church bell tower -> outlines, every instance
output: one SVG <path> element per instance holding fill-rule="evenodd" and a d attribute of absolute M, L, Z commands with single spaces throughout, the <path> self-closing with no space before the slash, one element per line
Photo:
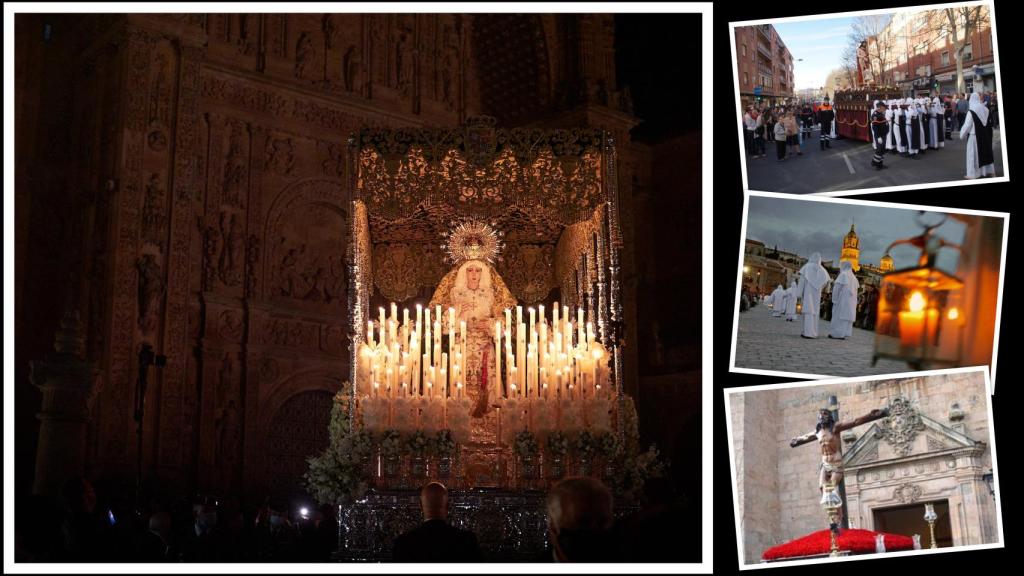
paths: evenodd
<path fill-rule="evenodd" d="M 851 228 L 844 238 L 840 261 L 850 261 L 852 268 L 855 272 L 860 270 L 859 259 L 859 239 L 855 231 L 854 224 L 851 222 Z"/>

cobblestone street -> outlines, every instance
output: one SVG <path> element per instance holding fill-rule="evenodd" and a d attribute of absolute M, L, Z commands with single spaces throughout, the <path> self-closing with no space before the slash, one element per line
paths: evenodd
<path fill-rule="evenodd" d="M 873 368 L 871 364 L 874 342 L 874 332 L 854 327 L 852 337 L 845 340 L 829 339 L 830 321 L 819 319 L 819 339 L 807 339 L 801 337 L 802 318 L 798 315 L 794 322 L 786 322 L 784 317 L 776 318 L 771 316 L 772 310 L 762 303 L 745 312 L 740 313 L 737 330 L 735 367 L 740 368 L 796 372 L 826 376 L 855 376 L 904 372 L 909 370 L 906 363 L 881 358 Z"/>

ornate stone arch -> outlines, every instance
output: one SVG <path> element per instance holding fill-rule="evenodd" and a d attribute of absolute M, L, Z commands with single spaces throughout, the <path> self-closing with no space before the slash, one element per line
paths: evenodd
<path fill-rule="evenodd" d="M 257 450 L 256 482 L 260 491 L 276 497 L 290 497 L 301 493 L 301 477 L 305 470 L 305 459 L 323 449 L 327 444 L 328 426 L 333 397 L 341 387 L 342 374 L 319 368 L 297 373 L 273 386 L 261 400 L 256 418 Z"/>

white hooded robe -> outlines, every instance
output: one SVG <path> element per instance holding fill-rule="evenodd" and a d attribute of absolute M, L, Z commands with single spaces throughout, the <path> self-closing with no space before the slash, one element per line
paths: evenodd
<path fill-rule="evenodd" d="M 786 301 L 786 317 L 787 321 L 793 321 L 796 317 L 797 300 L 799 296 L 798 286 L 795 279 L 791 281 L 790 287 L 786 291 L 787 300 Z"/>
<path fill-rule="evenodd" d="M 979 158 L 977 144 L 976 131 L 979 127 L 975 126 L 973 116 L 969 111 L 960 130 L 960 139 L 967 138 L 966 153 L 966 178 L 975 179 L 982 176 L 995 174 L 994 164 L 988 164 L 984 166 L 979 166 Z M 987 124 L 989 111 L 981 102 L 980 96 L 977 92 L 970 94 L 969 110 L 975 112 L 983 124 L 982 128 Z"/>
<path fill-rule="evenodd" d="M 859 288 L 859 282 L 853 272 L 850 262 L 844 260 L 840 265 L 840 272 L 833 284 L 832 291 L 832 302 L 831 337 L 836 338 L 846 338 L 852 336 L 852 326 L 856 317 L 857 299 Z"/>
<path fill-rule="evenodd" d="M 769 302 L 772 307 L 772 317 L 780 317 L 784 310 L 784 290 L 780 284 L 769 296 Z"/>
<path fill-rule="evenodd" d="M 820 253 L 816 252 L 811 254 L 810 259 L 800 270 L 799 290 L 802 301 L 803 330 L 802 336 L 813 338 L 818 338 L 818 327 L 821 292 L 826 283 L 830 280 L 828 273 L 822 266 Z"/>

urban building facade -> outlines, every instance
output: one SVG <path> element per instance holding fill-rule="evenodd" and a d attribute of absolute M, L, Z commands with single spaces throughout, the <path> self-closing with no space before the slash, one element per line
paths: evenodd
<path fill-rule="evenodd" d="M 773 26 L 769 24 L 735 27 L 736 55 L 737 59 L 736 68 L 738 75 L 741 101 L 744 108 L 750 103 L 777 104 L 793 97 L 795 92 L 792 55 Z"/>

